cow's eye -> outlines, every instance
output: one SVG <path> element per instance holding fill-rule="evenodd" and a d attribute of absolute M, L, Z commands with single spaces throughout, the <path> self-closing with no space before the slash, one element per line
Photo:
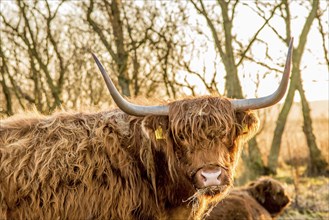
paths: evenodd
<path fill-rule="evenodd" d="M 216 133 L 215 132 L 211 132 L 207 134 L 207 138 L 211 140 L 215 138 L 216 137 Z"/>
<path fill-rule="evenodd" d="M 185 136 L 181 133 L 179 133 L 178 136 L 179 141 L 183 142 L 185 140 Z"/>

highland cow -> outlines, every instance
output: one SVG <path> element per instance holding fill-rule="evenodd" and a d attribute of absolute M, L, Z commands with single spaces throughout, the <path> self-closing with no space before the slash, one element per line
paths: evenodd
<path fill-rule="evenodd" d="M 142 106 L 131 104 L 120 96 L 98 59 L 94 56 L 112 96 L 120 109 L 97 113 L 71 113 L 63 112 L 50 116 L 14 117 L 1 121 L 0 130 L 0 219 L 123 219 L 166 219 L 176 209 L 193 204 L 192 218 L 202 218 L 207 209 L 214 205 L 224 197 L 232 184 L 234 171 L 244 142 L 257 131 L 258 119 L 251 110 L 267 107 L 279 101 L 285 93 L 289 79 L 292 42 L 289 48 L 285 70 L 278 90 L 269 96 L 255 99 L 233 100 L 216 97 L 203 97 L 186 99 L 161 106 Z"/>
<path fill-rule="evenodd" d="M 290 201 L 289 197 L 285 193 L 284 188 L 280 182 L 271 178 L 262 178 L 245 187 L 232 190 L 228 196 L 220 202 L 217 205 L 206 219 L 207 220 L 217 220 L 221 219 L 230 220 L 266 220 L 273 219 L 279 215 L 288 205 Z"/>

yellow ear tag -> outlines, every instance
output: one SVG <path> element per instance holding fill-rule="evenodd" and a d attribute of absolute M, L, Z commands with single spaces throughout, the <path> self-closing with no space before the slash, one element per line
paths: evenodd
<path fill-rule="evenodd" d="M 164 139 L 163 135 L 163 131 L 161 126 L 159 126 L 155 131 L 155 136 L 157 140 Z"/>
<path fill-rule="evenodd" d="M 248 129 L 249 130 L 247 125 L 245 124 L 243 124 L 243 129 L 242 130 L 243 134 L 244 134 L 248 133 Z"/>

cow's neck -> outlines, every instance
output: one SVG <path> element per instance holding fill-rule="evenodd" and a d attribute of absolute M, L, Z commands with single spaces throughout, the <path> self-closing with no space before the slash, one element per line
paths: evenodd
<path fill-rule="evenodd" d="M 157 195 L 159 201 L 165 201 L 165 208 L 170 209 L 177 208 L 181 206 L 188 206 L 188 198 L 192 196 L 195 192 L 195 190 L 188 179 L 185 177 L 185 173 L 178 169 L 176 169 L 177 175 L 174 175 L 174 180 L 170 175 L 168 167 L 168 162 L 163 152 L 157 152 L 155 155 L 156 165 L 157 163 L 156 170 L 156 175 Z"/>

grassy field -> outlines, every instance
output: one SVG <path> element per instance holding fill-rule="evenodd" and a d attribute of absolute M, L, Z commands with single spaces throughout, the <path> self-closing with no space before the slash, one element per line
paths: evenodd
<path fill-rule="evenodd" d="M 287 184 L 286 185 L 286 190 L 288 194 L 291 198 L 291 203 L 287 209 L 276 219 L 286 220 L 287 219 L 296 220 L 321 219 L 325 220 L 329 219 L 329 179 L 324 177 L 310 178 L 302 177 L 298 178 L 298 181 L 290 176 L 279 176 L 276 178 Z"/>
<path fill-rule="evenodd" d="M 282 139 L 279 161 L 279 163 L 295 161 L 295 163 L 300 163 L 300 165 L 306 165 L 308 159 L 309 151 L 307 145 L 305 136 L 303 132 L 303 121 L 300 103 L 294 103 L 288 117 Z M 326 158 L 329 162 L 329 119 L 328 112 L 329 114 L 328 103 L 325 101 L 318 103 L 311 103 L 311 112 L 313 123 L 313 131 L 315 135 L 317 144 L 321 151 L 324 158 Z M 278 106 L 272 108 L 266 109 L 266 112 L 260 112 L 259 115 L 261 119 L 261 125 L 260 132 L 257 136 L 258 144 L 262 153 L 263 159 L 266 164 L 272 141 L 278 113 Z"/>

